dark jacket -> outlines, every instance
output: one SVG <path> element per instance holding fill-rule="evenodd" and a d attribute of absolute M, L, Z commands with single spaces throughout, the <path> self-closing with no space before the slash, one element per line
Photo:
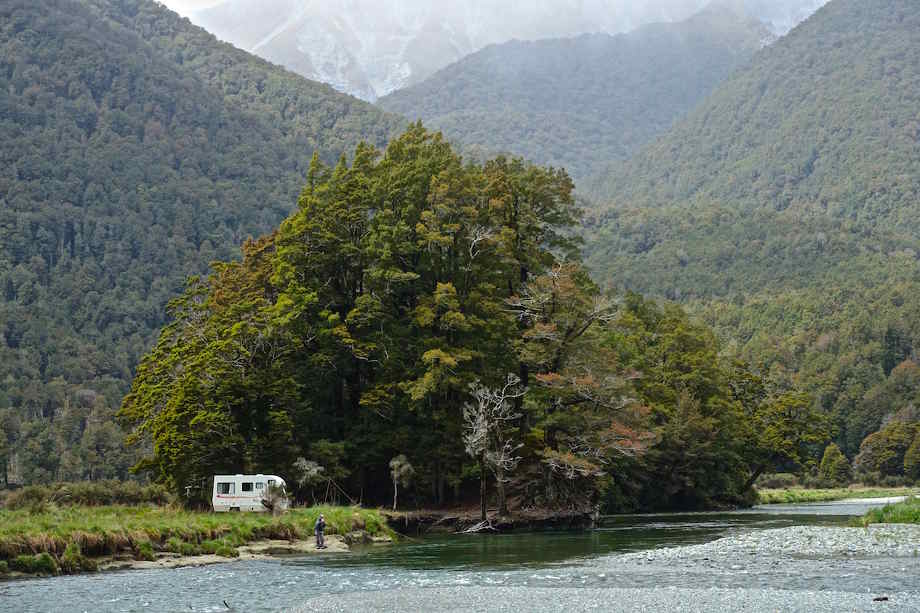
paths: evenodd
<path fill-rule="evenodd" d="M 325 519 L 317 519 L 314 530 L 316 534 L 320 534 L 324 532 L 326 525 Z"/>

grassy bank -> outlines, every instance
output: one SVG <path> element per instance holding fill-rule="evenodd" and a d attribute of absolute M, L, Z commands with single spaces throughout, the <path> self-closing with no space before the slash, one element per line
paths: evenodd
<path fill-rule="evenodd" d="M 237 547 L 256 540 L 269 539 L 291 540 L 309 538 L 318 514 L 325 513 L 328 534 L 343 534 L 356 530 L 364 530 L 372 536 L 391 534 L 384 517 L 379 511 L 352 507 L 316 507 L 292 510 L 279 517 L 253 513 L 207 513 L 186 511 L 168 507 L 140 506 L 110 506 L 98 507 L 48 505 L 38 513 L 34 509 L 0 510 L 0 573 L 54 574 L 95 571 L 98 558 L 130 557 L 137 560 L 153 560 L 160 552 L 171 552 L 186 556 L 212 554 L 228 557 L 237 557 Z"/>
<path fill-rule="evenodd" d="M 918 492 L 917 488 L 865 488 L 854 487 L 850 488 L 812 489 L 799 488 L 777 489 L 766 489 L 758 490 L 759 504 L 824 502 L 838 500 L 868 498 L 881 498 L 910 495 Z"/>
<path fill-rule="evenodd" d="M 897 523 L 920 524 L 920 498 L 914 497 L 899 503 L 888 505 L 879 509 L 873 509 L 863 516 L 859 521 L 864 526 L 877 523 Z"/>

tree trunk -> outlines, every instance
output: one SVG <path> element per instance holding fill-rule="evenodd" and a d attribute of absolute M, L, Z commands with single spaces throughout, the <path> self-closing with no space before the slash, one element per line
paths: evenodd
<path fill-rule="evenodd" d="M 480 460 L 480 499 L 481 521 L 487 521 L 486 496 L 486 474 L 485 459 L 483 455 Z"/>
<path fill-rule="evenodd" d="M 759 476 L 763 473 L 767 466 L 768 465 L 764 463 L 757 466 L 751 476 L 746 483 L 742 490 L 744 492 L 751 488 L 754 484 Z"/>
<path fill-rule="evenodd" d="M 397 493 L 398 495 L 397 480 L 396 482 L 395 478 L 393 482 L 394 486 L 393 510 L 395 512 L 397 508 Z"/>
<path fill-rule="evenodd" d="M 499 515 L 502 516 L 508 516 L 509 514 L 506 497 L 505 486 L 503 474 L 497 476 L 496 490 L 498 495 Z"/>

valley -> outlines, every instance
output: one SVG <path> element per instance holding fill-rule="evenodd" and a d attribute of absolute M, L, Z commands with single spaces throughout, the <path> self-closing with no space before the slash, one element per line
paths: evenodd
<path fill-rule="evenodd" d="M 80 599 L 84 578 L 25 578 L 146 566 L 132 573 L 100 575 L 105 610 L 135 609 L 155 596 L 177 607 L 208 610 L 266 577 L 275 585 L 311 588 L 267 590 L 240 610 L 400 608 L 434 597 L 448 609 L 472 610 L 497 597 L 514 607 L 556 609 L 560 596 L 615 611 L 688 599 L 701 607 L 869 610 L 876 595 L 906 609 L 915 597 L 916 489 L 920 479 L 920 210 L 920 11 L 911 0 L 658 0 L 642 5 L 603 0 L 495 5 L 485 0 L 439 8 L 406 0 L 378 4 L 232 0 L 210 4 L 140 0 L 11 0 L 0 6 L 0 574 L 0 592 L 37 611 L 50 608 L 45 594 Z M 215 475 L 282 475 L 287 488 L 262 501 L 279 515 L 211 512 Z M 189 597 L 177 600 L 154 587 L 174 566 L 217 563 L 187 571 Z M 322 508 L 338 551 L 315 555 L 309 540 Z M 392 546 L 362 548 L 372 537 L 398 539 Z M 123 576 L 137 593 L 114 593 Z"/>

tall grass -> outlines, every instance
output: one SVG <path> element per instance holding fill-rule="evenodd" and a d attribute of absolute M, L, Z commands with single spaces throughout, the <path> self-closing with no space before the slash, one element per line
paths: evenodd
<path fill-rule="evenodd" d="M 763 504 L 790 503 L 825 502 L 838 500 L 868 498 L 881 498 L 910 495 L 917 492 L 917 488 L 847 488 L 813 489 L 796 488 L 782 489 L 766 489 L 758 490 L 758 503 Z"/>
<path fill-rule="evenodd" d="M 880 509 L 872 509 L 860 519 L 860 523 L 865 526 L 870 524 L 881 523 L 897 523 L 920 524 L 920 498 L 912 497 L 902 502 L 888 505 Z"/>
<path fill-rule="evenodd" d="M 142 485 L 136 482 L 113 481 L 91 482 L 62 482 L 49 485 L 34 485 L 6 493 L 0 506 L 10 509 L 39 508 L 43 505 L 50 504 L 82 505 L 87 506 L 101 506 L 117 504 L 130 505 L 148 504 L 165 505 L 173 502 L 173 497 L 164 486 L 157 484 Z"/>
<path fill-rule="evenodd" d="M 38 513 L 25 509 L 0 509 L 0 560 L 13 571 L 27 566 L 24 556 L 36 559 L 43 554 L 51 555 L 58 568 L 75 573 L 92 565 L 84 559 L 105 556 L 130 555 L 137 559 L 151 559 L 157 551 L 169 551 L 184 555 L 213 554 L 235 557 L 239 546 L 255 540 L 266 539 L 293 540 L 310 536 L 319 513 L 325 514 L 328 533 L 341 534 L 362 528 L 372 535 L 392 534 L 383 515 L 379 511 L 354 507 L 316 507 L 292 510 L 276 518 L 266 513 L 202 513 L 167 507 L 113 505 L 103 507 L 59 506 L 51 504 Z"/>

